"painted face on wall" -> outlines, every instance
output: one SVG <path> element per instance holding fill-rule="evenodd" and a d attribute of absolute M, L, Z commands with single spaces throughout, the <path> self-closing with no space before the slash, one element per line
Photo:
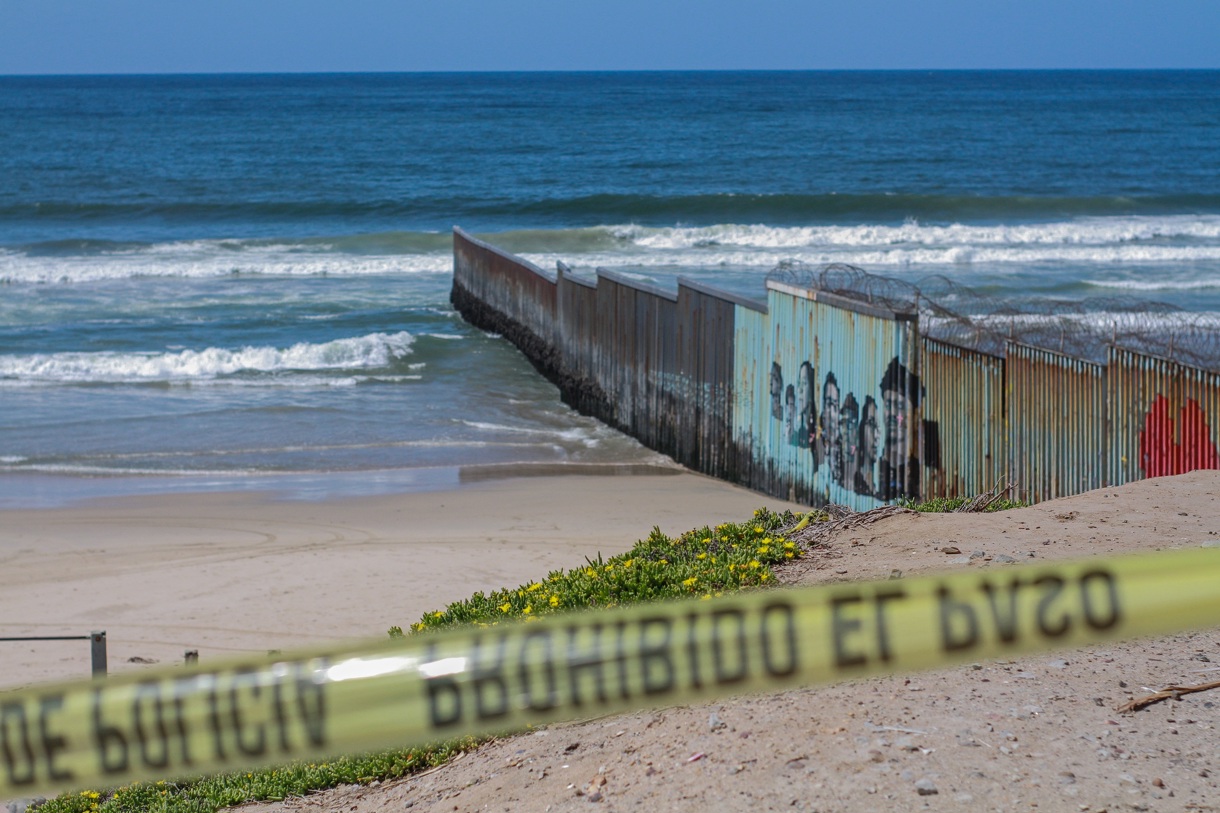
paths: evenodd
<path fill-rule="evenodd" d="M 803 447 L 809 447 L 811 436 L 816 430 L 815 377 L 811 363 L 806 361 L 801 364 L 798 372 L 797 387 L 797 405 L 799 410 L 797 431 L 798 431 L 797 445 Z"/>
<path fill-rule="evenodd" d="M 771 411 L 772 417 L 778 419 L 782 419 L 783 415 L 783 377 L 781 368 L 777 362 L 773 362 L 770 381 Z"/>
<path fill-rule="evenodd" d="M 859 456 L 861 460 L 876 460 L 879 442 L 879 430 L 876 403 L 872 398 L 868 396 L 863 409 L 858 433 L 859 439 Z"/>
<path fill-rule="evenodd" d="M 837 434 L 839 426 L 840 412 L 839 390 L 835 381 L 828 381 L 824 388 L 823 403 L 823 412 L 826 430 L 829 433 Z"/>
<path fill-rule="evenodd" d="M 884 390 L 883 395 L 887 455 L 901 459 L 906 458 L 908 454 L 909 440 L 909 428 L 907 424 L 907 416 L 909 404 L 908 398 L 901 392 L 896 390 Z"/>
<path fill-rule="evenodd" d="M 795 389 L 793 385 L 789 384 L 786 389 L 785 395 L 783 424 L 785 436 L 785 440 L 789 440 L 793 436 L 794 428 L 794 420 L 796 419 L 795 398 Z"/>
<path fill-rule="evenodd" d="M 849 392 L 844 398 L 841 407 L 840 434 L 843 439 L 846 457 L 853 461 L 856 459 L 859 451 L 857 441 L 858 429 L 858 407 L 854 395 Z"/>
<path fill-rule="evenodd" d="M 802 423 L 807 425 L 807 412 L 808 408 L 807 395 L 807 373 L 808 367 L 803 364 L 798 373 L 798 377 L 797 384 L 795 388 L 795 395 L 798 420 Z"/>

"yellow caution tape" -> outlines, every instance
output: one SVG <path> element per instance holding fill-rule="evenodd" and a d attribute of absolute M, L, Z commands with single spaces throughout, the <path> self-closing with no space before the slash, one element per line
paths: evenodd
<path fill-rule="evenodd" d="M 544 617 L 532 622 L 452 631 L 308 652 L 267 662 L 239 661 L 220 666 L 142 673 L 0 694 L 0 798 L 88 786 L 114 786 L 145 778 L 194 775 L 431 742 L 619 711 L 951 665 L 960 662 L 1220 625 L 1220 550 L 1199 550 L 980 570 L 944 576 L 741 593 L 710 601 L 695 600 Z"/>

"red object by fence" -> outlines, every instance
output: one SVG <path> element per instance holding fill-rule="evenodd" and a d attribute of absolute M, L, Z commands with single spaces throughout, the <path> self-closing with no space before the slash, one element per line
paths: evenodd
<path fill-rule="evenodd" d="M 1140 434 L 1141 467 L 1147 477 L 1179 474 L 1198 469 L 1220 468 L 1220 455 L 1213 441 L 1205 412 L 1194 399 L 1188 399 L 1179 412 L 1181 441 L 1170 410 L 1170 403 L 1164 395 L 1157 395 L 1145 417 L 1144 428 Z"/>

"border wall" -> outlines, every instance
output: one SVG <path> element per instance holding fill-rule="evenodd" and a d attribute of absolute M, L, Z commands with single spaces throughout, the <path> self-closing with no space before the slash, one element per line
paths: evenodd
<path fill-rule="evenodd" d="M 552 274 L 455 228 L 452 304 L 473 325 L 500 334 L 518 347 L 570 405 L 623 431 L 690 469 L 809 506 L 839 503 L 861 511 L 904 498 L 971 496 L 1006 482 L 1015 486 L 1017 497 L 1034 502 L 1159 475 L 1220 466 L 1220 374 L 1111 345 L 1106 365 L 1010 341 L 999 356 L 921 335 L 917 309 L 895 310 L 832 293 L 769 279 L 765 299 L 749 299 L 681 278 L 674 293 L 603 271 L 592 277 L 575 274 L 561 263 Z"/>

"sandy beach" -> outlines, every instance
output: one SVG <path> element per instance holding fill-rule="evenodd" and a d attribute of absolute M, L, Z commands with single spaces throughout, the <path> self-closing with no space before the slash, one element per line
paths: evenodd
<path fill-rule="evenodd" d="M 434 772 L 373 787 L 347 787 L 242 810 L 449 811 L 587 810 L 595 784 L 604 810 L 997 810 L 1220 810 L 1220 771 L 1215 758 L 1220 718 L 1220 691 L 1200 692 L 1125 715 L 1117 707 L 1165 686 L 1200 684 L 1220 678 L 1220 633 L 1217 629 L 818 688 L 557 725 L 491 742 Z M 457 489 L 315 502 L 290 501 L 267 494 L 183 494 L 106 500 L 58 508 L 0 513 L 6 579 L 0 609 L 5 635 L 107 630 L 112 670 L 124 671 L 180 661 L 185 649 L 198 649 L 202 658 L 374 635 L 471 592 L 520 583 L 594 555 L 622 551 L 656 525 L 669 532 L 746 516 L 759 505 L 788 506 L 689 472 L 473 479 Z M 997 514 L 897 515 L 845 531 L 780 575 L 790 585 L 1005 566 L 1011 562 L 1213 546 L 1220 540 L 1220 471 L 1200 471 L 1102 490 Z M 4 685 L 82 676 L 88 671 L 88 644 L 6 644 Z"/>
<path fill-rule="evenodd" d="M 63 507 L 0 511 L 0 548 L 3 552 L 3 589 L 0 593 L 0 636 L 81 635 L 104 629 L 111 673 L 182 662 L 186 650 L 197 650 L 201 659 L 350 639 L 383 636 L 391 625 L 407 626 L 421 615 L 474 592 L 521 584 L 555 569 L 580 565 L 586 557 L 623 552 L 656 526 L 672 534 L 710 523 L 745 519 L 761 504 L 779 510 L 789 505 L 700 475 L 660 467 L 568 468 L 566 477 L 544 467 L 509 470 L 467 468 L 457 486 L 444 490 L 314 501 L 284 499 L 274 493 L 182 493 L 91 500 Z M 0 678 L 3 688 L 89 675 L 91 647 L 87 641 L 5 643 Z"/>

